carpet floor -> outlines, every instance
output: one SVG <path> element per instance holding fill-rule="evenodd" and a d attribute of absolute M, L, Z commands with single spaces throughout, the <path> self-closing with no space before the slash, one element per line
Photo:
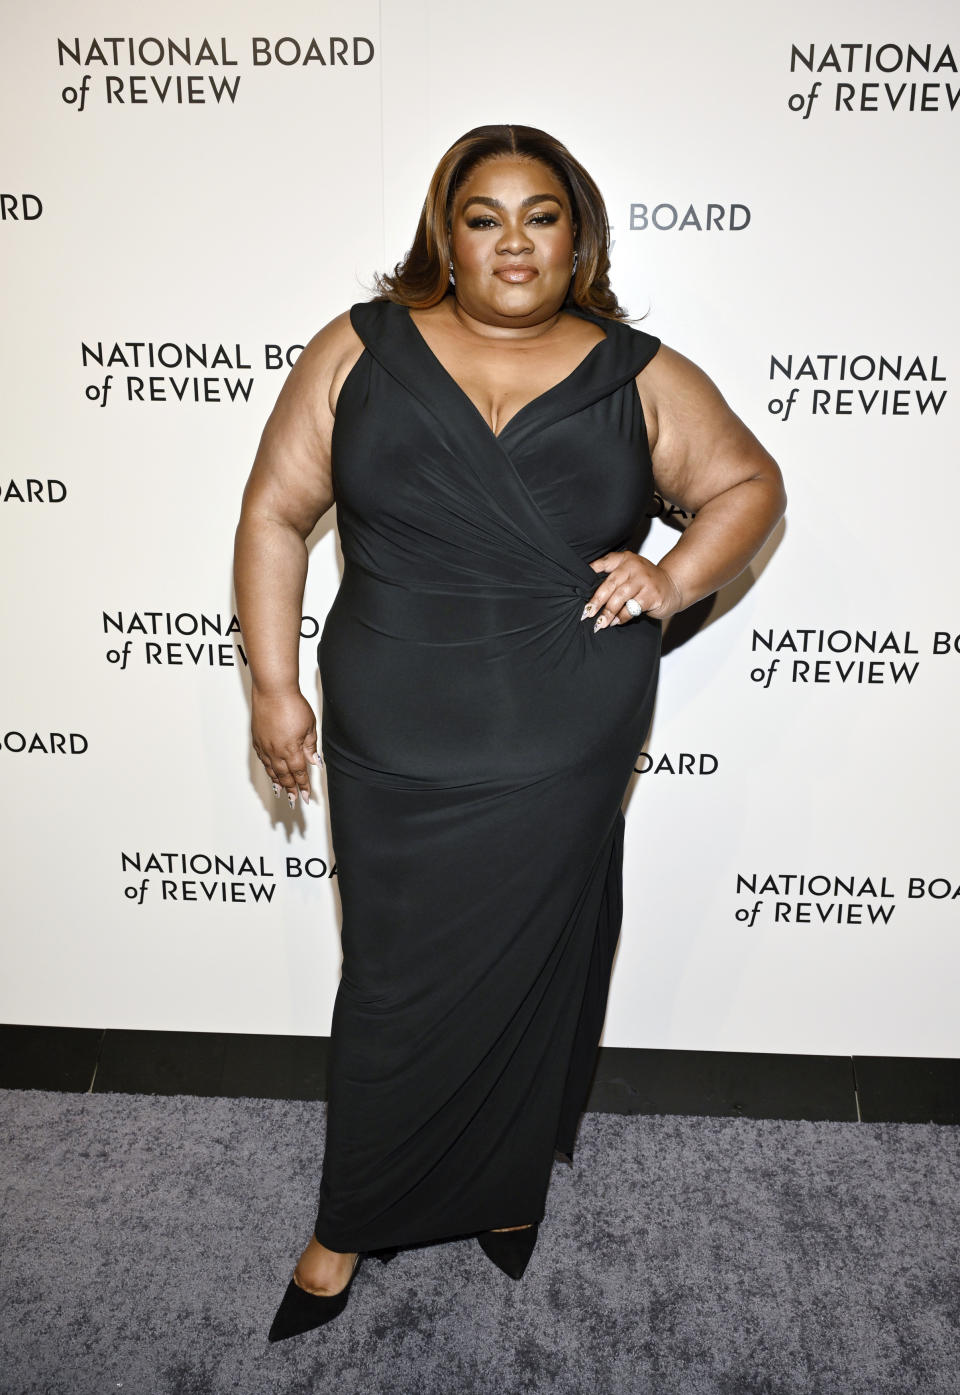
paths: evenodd
<path fill-rule="evenodd" d="M 271 1346 L 265 1336 L 298 1256 L 312 1229 L 326 1121 L 323 1103 L 241 1099 L 0 1091 L 2 1218 L 0 1271 L 1 1395 L 321 1395 L 622 1395 L 957 1395 L 960 1390 L 960 1126 L 587 1114 L 582 1121 L 574 1165 L 556 1162 L 537 1248 L 520 1283 L 501 1275 L 471 1238 L 405 1249 L 388 1265 L 364 1264 L 342 1317 L 318 1331 Z"/>

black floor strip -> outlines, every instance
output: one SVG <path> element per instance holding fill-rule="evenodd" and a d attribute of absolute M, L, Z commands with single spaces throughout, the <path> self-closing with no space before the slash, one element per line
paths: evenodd
<path fill-rule="evenodd" d="M 605 1048 L 600 1050 L 588 1105 L 590 1111 L 625 1114 L 678 1114 L 821 1120 L 960 1123 L 960 1063 L 957 1059 Z M 328 1037 L 0 1025 L 0 1088 L 265 1098 L 325 1100 Z"/>

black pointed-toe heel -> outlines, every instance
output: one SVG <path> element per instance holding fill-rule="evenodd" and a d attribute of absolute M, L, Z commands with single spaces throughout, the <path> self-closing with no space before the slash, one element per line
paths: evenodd
<path fill-rule="evenodd" d="M 275 1342 L 305 1333 L 334 1319 L 342 1313 L 347 1303 L 350 1289 L 365 1256 L 361 1253 L 357 1255 L 352 1273 L 345 1287 L 334 1295 L 314 1295 L 301 1288 L 291 1279 L 271 1326 L 268 1336 L 268 1342 Z M 397 1256 L 397 1249 L 377 1251 L 375 1257 L 385 1263 Z"/>
<path fill-rule="evenodd" d="M 478 1233 L 477 1240 L 486 1255 L 506 1274 L 513 1279 L 520 1280 L 537 1243 L 539 1222 L 529 1226 L 518 1229 L 503 1231 L 488 1230 Z"/>

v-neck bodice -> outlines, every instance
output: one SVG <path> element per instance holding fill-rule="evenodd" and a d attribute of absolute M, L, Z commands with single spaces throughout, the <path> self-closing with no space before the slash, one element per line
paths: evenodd
<path fill-rule="evenodd" d="M 414 338 L 419 341 L 433 361 L 477 412 L 481 420 L 496 440 L 501 440 L 514 420 L 542 398 L 564 387 L 571 382 L 592 357 L 609 343 L 609 337 L 604 331 L 604 337 L 592 345 L 578 363 L 570 371 L 549 387 L 540 392 L 519 407 L 499 430 L 495 430 L 486 419 L 483 413 L 449 369 L 444 364 L 414 320 L 409 310 L 405 308 L 406 317 Z M 419 346 L 414 346 L 412 352 L 419 352 Z M 581 315 L 577 318 L 589 318 Z"/>
<path fill-rule="evenodd" d="M 351 322 L 366 347 L 340 390 L 333 437 L 333 474 L 344 557 L 400 584 L 438 589 L 528 588 L 564 584 L 590 594 L 596 581 L 588 560 L 625 542 L 636 525 L 652 493 L 652 469 L 636 376 L 656 352 L 660 341 L 628 325 L 575 310 L 603 327 L 605 335 L 567 376 L 526 403 L 497 435 L 427 344 L 405 308 L 388 301 L 371 301 L 351 307 Z"/>

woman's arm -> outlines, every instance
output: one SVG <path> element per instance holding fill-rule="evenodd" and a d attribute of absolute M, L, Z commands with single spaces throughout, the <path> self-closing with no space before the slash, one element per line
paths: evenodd
<path fill-rule="evenodd" d="M 622 623 L 631 618 L 623 606 L 628 596 L 637 597 L 646 613 L 663 620 L 730 582 L 749 564 L 785 510 L 786 496 L 781 473 L 775 461 L 729 407 L 709 377 L 682 355 L 663 345 L 642 373 L 642 392 L 650 439 L 655 485 L 660 495 L 694 516 L 673 548 L 656 565 L 634 554 L 615 552 L 596 559 L 590 565 L 596 570 L 610 573 L 591 599 L 592 611 L 603 624 Z"/>
<path fill-rule="evenodd" d="M 766 539 L 785 510 L 786 496 L 781 473 L 775 461 L 730 407 L 707 375 L 682 355 L 663 346 L 651 364 L 658 363 L 652 386 L 656 403 L 657 439 L 652 454 L 655 483 L 662 496 L 694 516 L 675 546 L 661 559 L 660 563 L 678 589 L 681 610 L 739 576 Z"/>
<path fill-rule="evenodd" d="M 288 376 L 265 427 L 245 490 L 235 539 L 234 574 L 237 609 L 252 680 L 252 736 L 254 748 L 276 789 L 283 786 L 293 807 L 298 792 L 309 801 L 308 761 L 318 764 L 315 714 L 299 689 L 300 624 L 307 567 L 306 537 L 334 501 L 330 455 L 335 403 L 339 387 L 362 348 L 346 313 L 327 325 L 307 345 Z"/>

